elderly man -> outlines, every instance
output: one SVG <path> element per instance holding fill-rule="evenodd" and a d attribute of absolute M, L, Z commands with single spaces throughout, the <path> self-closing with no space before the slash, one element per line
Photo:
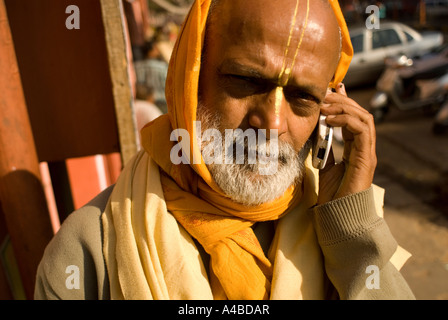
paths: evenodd
<path fill-rule="evenodd" d="M 48 247 L 38 270 L 35 297 L 52 299 L 405 299 L 414 297 L 398 270 L 405 259 L 381 216 L 382 190 L 372 184 L 376 164 L 375 147 L 375 131 L 372 116 L 347 96 L 341 81 L 347 70 L 352 53 L 348 32 L 337 1 L 283 0 L 198 0 L 194 4 L 183 26 L 170 63 L 166 90 L 169 113 L 150 123 L 142 130 L 143 150 L 128 163 L 116 184 L 68 218 Z M 327 115 L 327 125 L 342 128 L 345 144 L 343 161 L 336 165 L 331 155 L 325 168 L 319 171 L 311 165 L 310 146 L 320 114 Z M 258 143 L 254 144 L 231 133 L 239 130 L 261 132 Z M 206 135 L 208 129 L 230 138 L 224 142 Z M 277 170 L 262 174 L 274 154 Z M 261 156 L 253 163 L 248 155 L 252 151 Z M 245 152 L 241 162 L 237 161 L 239 145 Z M 206 153 L 216 160 L 226 155 L 225 161 L 206 161 Z"/>

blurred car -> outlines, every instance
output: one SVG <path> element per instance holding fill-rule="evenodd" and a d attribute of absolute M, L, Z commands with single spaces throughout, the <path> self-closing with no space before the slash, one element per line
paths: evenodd
<path fill-rule="evenodd" d="M 443 34 L 439 32 L 429 32 L 421 33 L 403 24 L 396 22 L 382 22 L 379 29 L 374 29 L 370 30 L 365 26 L 350 28 L 350 33 L 354 51 L 354 56 L 346 77 L 344 82 L 347 87 L 351 87 L 368 84 L 372 84 L 376 82 L 382 73 L 385 67 L 385 58 L 400 55 L 405 55 L 410 58 L 417 58 L 440 46 L 443 42 Z"/>

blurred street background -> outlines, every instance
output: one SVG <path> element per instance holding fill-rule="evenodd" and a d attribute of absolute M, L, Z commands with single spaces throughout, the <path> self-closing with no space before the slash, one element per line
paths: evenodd
<path fill-rule="evenodd" d="M 403 269 L 402 272 L 418 299 L 448 299 L 448 142 L 448 135 L 434 136 L 432 132 L 433 116 L 426 114 L 421 110 L 403 112 L 392 110 L 384 122 L 377 125 L 377 147 L 378 165 L 374 182 L 386 190 L 385 201 L 385 218 L 398 243 L 413 255 Z M 348 95 L 362 106 L 367 106 L 376 89 L 369 87 L 350 90 Z M 336 150 L 342 146 L 335 144 Z"/>
<path fill-rule="evenodd" d="M 399 244 L 412 253 L 412 257 L 401 271 L 418 299 L 448 299 L 448 133 L 436 135 L 432 131 L 436 110 L 421 109 L 402 111 L 391 107 L 389 112 L 383 121 L 377 124 L 377 144 L 378 166 L 374 183 L 386 189 L 385 206 L 385 218 Z M 425 11 L 419 7 L 424 1 L 381 1 L 386 8 L 386 21 L 402 22 L 420 32 L 437 31 L 444 35 L 444 44 L 448 42 L 448 1 L 437 1 L 427 1 Z M 366 109 L 370 109 L 370 102 L 376 91 L 376 82 L 348 89 L 348 95 Z M 359 8 L 359 1 L 339 1 L 346 12 L 350 24 L 357 25 L 361 15 L 357 15 L 355 8 L 362 11 L 366 8 L 367 1 Z M 370 2 L 371 5 L 379 2 Z"/>

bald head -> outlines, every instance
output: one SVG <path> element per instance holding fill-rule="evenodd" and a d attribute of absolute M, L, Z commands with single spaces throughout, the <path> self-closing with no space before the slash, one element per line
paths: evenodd
<path fill-rule="evenodd" d="M 214 15 L 213 14 L 215 13 L 215 11 L 219 6 L 222 2 L 225 2 L 225 0 L 211 0 L 211 3 L 209 9 L 209 17 Z M 330 8 L 331 7 L 328 1 L 329 0 L 321 0 L 322 3 L 326 5 Z"/>
<path fill-rule="evenodd" d="M 243 34 L 250 29 L 244 28 L 252 23 L 258 23 L 258 28 L 251 28 L 249 32 L 253 35 L 257 32 L 263 32 L 267 29 L 271 31 L 272 35 L 277 38 L 281 37 L 284 41 L 286 48 L 289 37 L 292 36 L 291 46 L 298 45 L 289 51 L 293 52 L 299 44 L 301 36 L 306 40 L 307 36 L 310 40 L 325 40 L 320 42 L 321 49 L 326 51 L 329 55 L 333 55 L 338 62 L 339 60 L 342 47 L 342 41 L 341 30 L 339 26 L 334 13 L 328 0 L 312 1 L 282 0 L 278 1 L 262 0 L 212 0 L 208 14 L 206 32 L 204 46 L 203 59 L 206 59 L 206 53 L 212 34 L 211 30 L 215 28 L 218 24 L 227 26 L 226 32 L 235 35 L 235 41 L 241 36 L 246 36 L 251 37 L 251 34 Z M 295 26 L 291 25 L 295 22 Z M 321 45 L 324 43 L 328 45 Z"/>

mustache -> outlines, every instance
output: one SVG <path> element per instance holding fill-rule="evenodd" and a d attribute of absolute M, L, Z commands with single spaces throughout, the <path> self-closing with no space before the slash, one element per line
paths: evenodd
<path fill-rule="evenodd" d="M 277 130 L 271 130 L 269 140 L 266 134 L 267 130 L 259 128 L 257 136 L 256 130 L 251 128 L 244 131 L 238 128 L 229 130 L 224 129 L 220 126 L 221 120 L 221 116 L 216 113 L 212 113 L 208 107 L 207 109 L 200 98 L 197 113 L 197 125 L 201 125 L 196 130 L 202 135 L 198 139 L 198 143 L 201 151 L 204 156 L 204 150 L 209 151 L 211 147 L 214 151 L 205 153 L 210 157 L 215 157 L 215 151 L 219 153 L 218 157 L 227 158 L 227 164 L 235 164 L 235 158 L 237 164 L 266 164 L 274 161 L 280 166 L 285 166 L 292 162 L 299 160 L 304 160 L 311 147 L 311 141 L 307 141 L 300 151 L 296 151 L 291 143 L 279 139 Z M 215 130 L 218 133 L 221 140 L 217 141 L 206 134 L 209 129 Z M 253 131 L 251 135 L 249 131 Z"/>
<path fill-rule="evenodd" d="M 226 155 L 231 155 L 233 159 L 243 156 L 244 158 L 244 163 L 248 163 L 256 155 L 258 156 L 258 160 L 267 161 L 267 158 L 278 161 L 278 163 L 283 165 L 287 164 L 290 157 L 290 153 L 288 149 L 287 143 L 277 140 L 267 140 L 261 139 L 255 143 L 250 143 L 249 139 L 243 139 L 240 137 L 234 137 L 233 140 L 228 143 L 224 145 Z M 237 152 L 241 150 L 243 152 Z M 274 148 L 274 144 L 276 145 Z"/>
<path fill-rule="evenodd" d="M 228 129 L 223 131 L 215 129 L 208 130 L 201 130 L 201 135 L 198 139 L 203 155 L 207 158 L 217 160 L 221 163 L 221 159 L 225 158 L 225 164 L 234 164 L 236 159 L 236 164 L 268 164 L 274 161 L 280 164 L 286 164 L 291 157 L 295 154 L 291 145 L 278 139 L 277 130 L 271 131 L 271 139 L 266 139 L 265 130 L 258 130 L 258 136 L 254 129 L 249 129 L 243 132 L 240 128 L 234 130 Z"/>

